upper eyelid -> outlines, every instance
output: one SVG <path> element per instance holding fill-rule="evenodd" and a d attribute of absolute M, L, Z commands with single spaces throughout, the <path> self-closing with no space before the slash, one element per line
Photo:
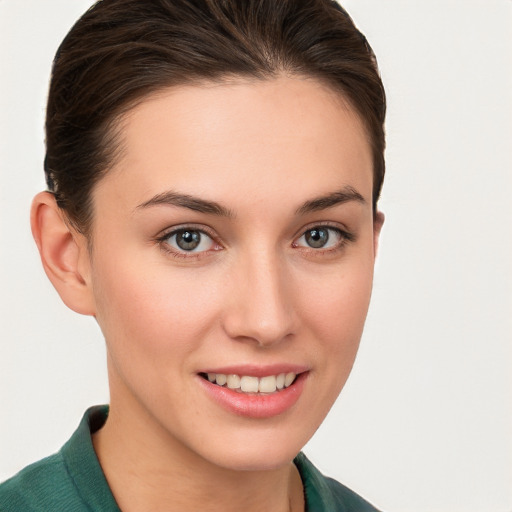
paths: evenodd
<path fill-rule="evenodd" d="M 158 246 L 176 258 L 182 258 L 190 260 L 197 260 L 211 254 L 211 249 L 196 252 L 194 251 L 188 251 L 176 248 L 169 242 L 169 238 L 174 236 L 181 231 L 197 231 L 208 237 L 213 245 L 218 246 L 223 244 L 214 234 L 209 233 L 205 226 L 197 227 L 192 224 L 181 224 L 183 225 L 174 226 L 163 230 L 154 239 Z"/>
<path fill-rule="evenodd" d="M 302 227 L 298 230 L 294 236 L 294 240 L 295 240 L 302 236 L 307 232 L 315 228 L 320 228 L 324 227 L 339 231 L 341 233 L 347 235 L 352 235 L 351 231 L 344 225 L 338 222 L 328 221 L 317 221 L 319 222 L 314 222 Z"/>
<path fill-rule="evenodd" d="M 188 230 L 201 232 L 201 233 L 205 234 L 214 240 L 221 240 L 214 230 L 207 226 L 201 225 L 192 224 L 183 224 L 175 226 L 170 227 L 163 230 L 155 237 L 159 240 L 164 240 L 174 234 L 178 232 Z"/>
<path fill-rule="evenodd" d="M 198 231 L 205 234 L 216 242 L 222 245 L 226 245 L 222 239 L 215 230 L 208 226 L 203 224 L 189 223 L 184 223 L 169 227 L 161 231 L 155 238 L 160 241 L 163 241 L 178 232 L 188 229 Z M 316 221 L 300 228 L 293 236 L 293 242 L 297 241 L 300 237 L 304 236 L 306 232 L 312 229 L 324 227 L 338 231 L 345 237 L 349 239 L 355 238 L 354 234 L 345 226 L 340 223 L 332 221 Z"/>

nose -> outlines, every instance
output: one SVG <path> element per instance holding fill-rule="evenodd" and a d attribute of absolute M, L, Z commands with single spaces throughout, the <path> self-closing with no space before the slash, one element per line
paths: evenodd
<path fill-rule="evenodd" d="M 259 254 L 250 258 L 244 258 L 244 262 L 232 268 L 228 279 L 229 285 L 226 290 L 228 307 L 224 310 L 223 319 L 223 326 L 225 331 L 232 339 L 243 340 L 250 340 L 262 347 L 271 346 L 293 335 L 296 328 L 296 316 L 293 305 L 293 293 L 291 280 L 286 271 L 286 265 L 276 256 Z"/>

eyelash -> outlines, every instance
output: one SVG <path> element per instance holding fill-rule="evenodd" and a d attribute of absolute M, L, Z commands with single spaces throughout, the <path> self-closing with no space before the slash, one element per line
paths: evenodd
<path fill-rule="evenodd" d="M 197 259 L 208 256 L 212 252 L 221 251 L 223 247 L 217 236 L 207 230 L 202 226 L 200 227 L 192 225 L 182 225 L 184 226 L 174 227 L 156 238 L 156 241 L 164 252 L 177 259 Z M 304 252 L 314 255 L 329 255 L 334 254 L 344 249 L 346 245 L 356 240 L 355 235 L 337 226 L 334 226 L 328 223 L 323 223 L 310 226 L 302 230 L 300 236 L 295 238 L 292 247 L 297 248 L 301 248 Z M 206 236 L 211 239 L 211 243 L 215 245 L 215 249 L 195 252 L 180 251 L 171 247 L 168 241 L 172 237 L 182 232 L 186 231 L 195 232 Z M 297 242 L 309 232 L 323 230 L 334 231 L 339 238 L 339 242 L 334 247 L 325 249 L 299 246 Z"/>
<path fill-rule="evenodd" d="M 194 252 L 180 251 L 171 247 L 168 241 L 172 237 L 182 232 L 190 231 L 191 232 L 196 232 L 207 236 L 217 248 L 212 250 L 215 252 L 222 249 L 222 245 L 218 241 L 218 237 L 204 228 L 192 225 L 184 225 L 182 226 L 174 227 L 156 238 L 156 241 L 164 252 L 177 259 L 197 259 L 205 256 L 212 252 L 211 250 L 206 251 Z"/>
<path fill-rule="evenodd" d="M 310 255 L 322 255 L 326 256 L 330 255 L 334 255 L 341 251 L 350 243 L 355 241 L 356 239 L 355 235 L 339 227 L 328 222 L 311 225 L 302 230 L 300 236 L 295 238 L 296 241 L 293 242 L 292 246 L 296 248 L 302 246 L 298 246 L 298 240 L 306 236 L 307 233 L 316 230 L 327 230 L 330 232 L 335 232 L 339 240 L 334 247 L 322 249 L 323 248 L 303 247 L 301 248 Z"/>

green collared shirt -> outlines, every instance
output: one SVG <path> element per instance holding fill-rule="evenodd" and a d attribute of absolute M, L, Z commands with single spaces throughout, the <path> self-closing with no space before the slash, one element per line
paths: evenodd
<path fill-rule="evenodd" d="M 108 406 L 97 406 L 89 409 L 85 414 L 78 428 L 70 439 L 59 452 L 36 463 L 29 466 L 9 480 L 0 485 L 0 512 L 121 512 L 111 492 L 93 448 L 91 435 L 102 427 L 108 415 Z M 301 452 L 294 460 L 303 481 L 306 506 L 306 512 L 379 512 L 374 507 L 346 487 L 331 479 L 324 477 Z"/>

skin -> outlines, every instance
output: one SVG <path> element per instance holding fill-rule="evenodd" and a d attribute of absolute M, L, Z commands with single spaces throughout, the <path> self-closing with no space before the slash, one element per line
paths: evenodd
<path fill-rule="evenodd" d="M 318 428 L 340 392 L 353 366 L 370 299 L 377 242 L 383 216 L 372 211 L 372 161 L 370 147 L 361 121 L 339 94 L 311 79 L 282 77 L 269 81 L 245 81 L 174 88 L 160 92 L 137 105 L 121 120 L 122 154 L 93 192 L 94 216 L 90 241 L 72 230 L 50 194 L 41 192 L 33 201 L 32 226 L 46 272 L 69 308 L 96 317 L 106 339 L 112 410 L 106 425 L 92 438 L 99 460 L 122 511 L 169 510 L 303 510 L 302 488 L 298 472 L 291 461 Z M 291 408 L 275 417 L 251 419 L 225 410 L 206 394 L 197 373 L 207 368 L 248 363 L 262 366 L 280 363 L 299 364 L 308 370 L 302 394 Z M 171 204 L 145 204 L 170 191 L 220 203 L 230 216 L 202 212 Z M 178 225 L 208 232 L 198 253 L 183 252 L 166 234 Z M 340 191 L 356 191 L 363 200 L 350 200 L 312 211 L 296 211 L 307 202 Z M 303 235 L 314 226 L 330 228 L 327 248 L 311 248 Z"/>

